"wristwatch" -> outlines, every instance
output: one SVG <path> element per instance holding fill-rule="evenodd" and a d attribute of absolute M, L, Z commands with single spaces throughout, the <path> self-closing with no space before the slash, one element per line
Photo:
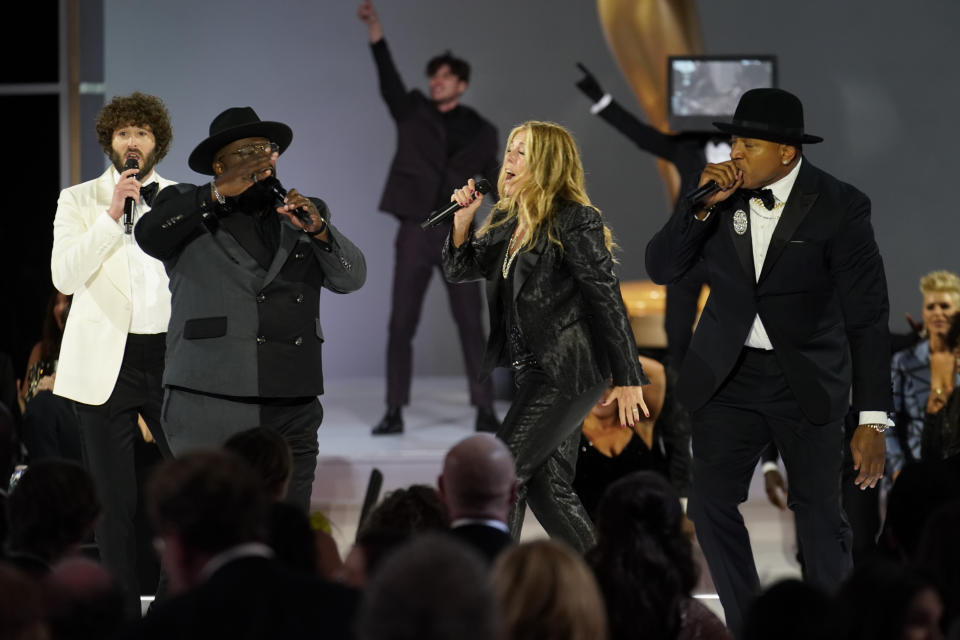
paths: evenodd
<path fill-rule="evenodd" d="M 871 428 L 879 433 L 883 434 L 890 426 L 886 423 L 865 423 L 858 426 Z"/>

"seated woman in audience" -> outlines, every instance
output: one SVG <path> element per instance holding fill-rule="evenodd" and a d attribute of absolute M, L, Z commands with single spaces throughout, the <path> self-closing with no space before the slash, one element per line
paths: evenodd
<path fill-rule="evenodd" d="M 920 288 L 923 298 L 922 320 L 924 333 L 927 339 L 894 354 L 891 363 L 895 427 L 887 434 L 887 469 L 895 480 L 905 463 L 925 458 L 921 445 L 927 415 L 935 415 L 944 407 L 951 392 L 960 380 L 957 373 L 956 358 L 945 341 L 952 319 L 960 308 L 960 277 L 950 272 L 941 270 L 929 273 L 920 279 Z"/>
<path fill-rule="evenodd" d="M 604 640 L 609 637 L 604 603 L 596 582 L 589 568 L 580 556 L 561 543 L 548 540 L 540 540 L 508 548 L 502 552 L 493 566 L 492 580 L 502 616 L 503 640 Z M 643 628 L 638 628 L 633 635 L 637 638 L 645 637 Z"/>
<path fill-rule="evenodd" d="M 939 640 L 943 638 L 941 628 L 943 605 L 939 594 L 933 583 L 914 568 L 908 565 L 886 561 L 877 561 L 857 568 L 851 576 L 841 587 L 836 599 L 841 620 L 841 640 L 910 640 L 914 639 Z"/>
<path fill-rule="evenodd" d="M 663 365 L 652 359 L 640 355 L 639 360 L 650 381 L 649 385 L 644 388 L 644 395 L 650 414 L 648 418 L 640 417 L 633 428 L 624 428 L 619 421 L 619 406 L 617 401 L 605 406 L 606 395 L 591 409 L 582 426 L 576 471 L 573 486 L 589 515 L 595 519 L 597 507 L 606 488 L 621 477 L 635 471 L 654 470 L 668 478 L 668 456 L 662 433 L 656 424 L 662 408 L 666 389 L 666 377 Z"/>
<path fill-rule="evenodd" d="M 662 475 L 651 471 L 642 471 L 623 477 L 608 488 L 600 503 L 597 514 L 597 546 L 586 555 L 605 600 L 612 640 L 676 640 L 730 640 L 729 632 L 720 620 L 690 595 L 698 580 L 691 539 L 683 530 L 684 517 L 678 495 Z"/>
<path fill-rule="evenodd" d="M 35 344 L 28 359 L 26 374 L 20 384 L 18 401 L 23 415 L 22 438 L 30 462 L 46 458 L 65 458 L 79 461 L 81 457 L 78 424 L 70 400 L 52 394 L 63 331 L 72 297 L 54 291 L 49 298 L 44 317 L 41 340 Z"/>

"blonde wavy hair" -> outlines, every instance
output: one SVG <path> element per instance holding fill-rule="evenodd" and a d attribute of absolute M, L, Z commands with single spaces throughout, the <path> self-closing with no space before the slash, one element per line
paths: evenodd
<path fill-rule="evenodd" d="M 572 136 L 564 127 L 552 122 L 528 121 L 514 128 L 508 137 L 505 158 L 517 134 L 524 132 L 525 138 L 526 172 L 514 178 L 511 195 L 505 195 L 505 161 L 501 167 L 497 184 L 500 199 L 476 234 L 481 236 L 492 229 L 509 223 L 516 218 L 528 232 L 520 246 L 522 251 L 535 246 L 544 232 L 550 241 L 563 246 L 554 233 L 553 225 L 556 212 L 555 199 L 560 198 L 590 207 L 600 215 L 600 210 L 592 204 L 586 192 L 584 172 L 578 148 Z M 610 229 L 604 224 L 605 245 L 611 253 L 615 247 Z"/>
<path fill-rule="evenodd" d="M 960 277 L 950 271 L 942 270 L 937 270 L 927 274 L 920 279 L 919 287 L 922 294 L 925 295 L 931 293 L 947 293 L 951 295 L 954 300 L 955 305 L 960 306 Z"/>
<path fill-rule="evenodd" d="M 494 591 L 501 607 L 504 640 L 606 640 L 609 636 L 606 607 L 595 577 L 583 558 L 559 542 L 548 540 L 539 540 L 510 547 L 502 552 L 494 563 L 491 575 Z"/>

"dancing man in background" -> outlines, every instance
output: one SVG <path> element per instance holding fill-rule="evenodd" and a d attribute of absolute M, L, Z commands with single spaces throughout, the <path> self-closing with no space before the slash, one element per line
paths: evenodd
<path fill-rule="evenodd" d="M 367 25 L 381 92 L 397 127 L 397 148 L 379 207 L 400 220 L 397 236 L 387 356 L 387 413 L 371 432 L 375 435 L 401 433 L 403 429 L 402 407 L 409 404 L 412 370 L 412 342 L 420 318 L 425 293 L 434 269 L 440 269 L 441 249 L 449 228 L 445 226 L 423 229 L 419 226 L 431 210 L 448 206 L 450 193 L 469 177 L 483 177 L 495 184 L 498 170 L 496 128 L 472 109 L 459 103 L 470 79 L 470 65 L 447 52 L 432 59 L 427 63 L 430 91 L 429 98 L 417 90 L 407 91 L 393 61 L 377 14 L 369 0 L 360 5 L 358 16 Z M 445 282 L 451 308 L 458 329 L 468 381 L 470 401 L 477 409 L 475 430 L 495 432 L 500 425 L 494 412 L 492 383 L 478 381 L 484 340 L 480 286 L 476 283 L 457 284 Z"/>

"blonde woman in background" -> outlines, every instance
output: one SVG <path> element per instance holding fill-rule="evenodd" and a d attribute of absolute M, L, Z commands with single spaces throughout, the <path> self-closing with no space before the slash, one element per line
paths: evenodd
<path fill-rule="evenodd" d="M 945 342 L 952 318 L 960 308 L 960 277 L 949 271 L 940 270 L 930 272 L 921 278 L 919 287 L 922 295 L 922 334 L 926 339 L 893 355 L 891 363 L 891 377 L 893 393 L 895 427 L 886 439 L 888 469 L 893 478 L 897 477 L 904 464 L 921 459 L 921 442 L 925 416 L 939 411 L 960 379 L 957 373 L 957 359 Z"/>
<path fill-rule="evenodd" d="M 604 603 L 594 576 L 581 557 L 563 544 L 547 540 L 539 540 L 510 548 L 503 552 L 494 565 L 492 576 L 495 593 L 501 609 L 503 629 L 502 640 L 605 640 L 609 637 Z"/>

